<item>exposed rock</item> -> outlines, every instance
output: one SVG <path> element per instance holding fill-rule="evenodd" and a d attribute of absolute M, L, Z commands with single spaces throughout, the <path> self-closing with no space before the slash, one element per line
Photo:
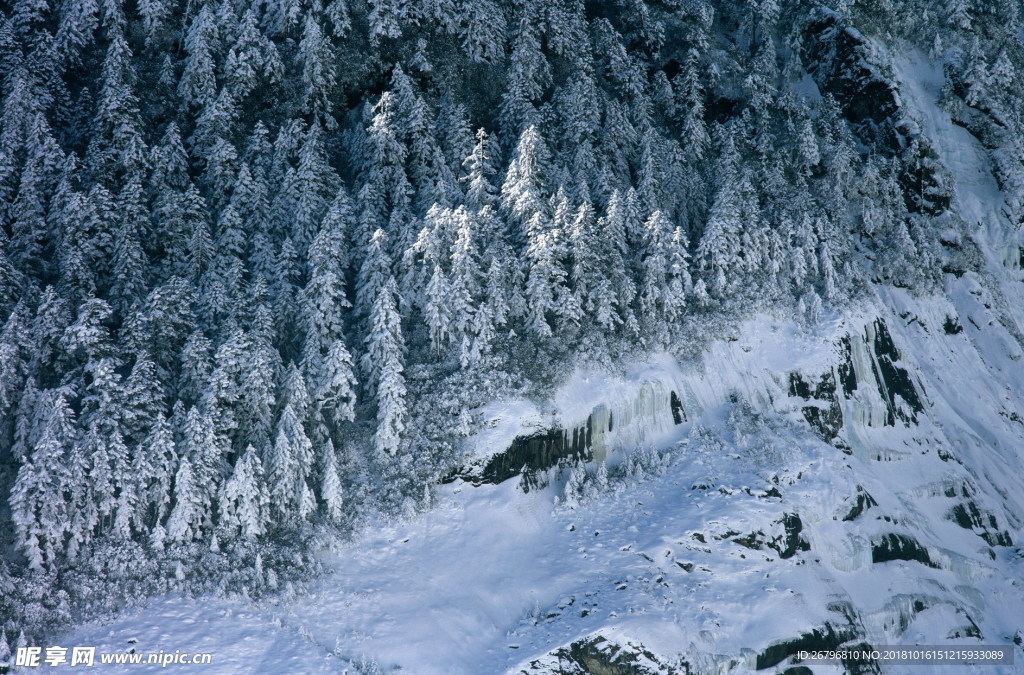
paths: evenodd
<path fill-rule="evenodd" d="M 911 212 L 935 215 L 950 208 L 952 193 L 948 180 L 930 141 L 920 131 L 917 124 L 907 119 L 896 81 L 887 72 L 871 43 L 859 31 L 845 24 L 839 13 L 820 6 L 812 14 L 805 28 L 801 59 L 820 90 L 833 96 L 859 141 L 873 152 L 892 157 L 902 157 L 903 170 L 899 178 L 907 207 Z"/>
<path fill-rule="evenodd" d="M 792 558 L 798 551 L 810 551 L 810 543 L 801 535 L 803 528 L 803 524 L 798 514 L 785 514 L 781 522 L 784 529 L 784 535 L 774 539 L 766 544 L 777 551 L 782 559 Z"/>
<path fill-rule="evenodd" d="M 809 405 L 802 407 L 803 416 L 822 439 L 840 448 L 847 447 L 838 437 L 844 425 L 843 401 L 854 401 L 853 415 L 869 426 L 895 426 L 897 420 L 906 423 L 916 423 L 918 414 L 925 409 L 917 387 L 908 370 L 899 364 L 901 357 L 883 320 L 878 319 L 869 325 L 864 336 L 845 336 L 838 342 L 840 358 L 836 366 L 819 376 L 817 383 L 799 372 L 791 372 L 789 378 L 789 395 L 807 400 Z"/>
<path fill-rule="evenodd" d="M 850 336 L 844 336 L 840 342 L 843 357 L 837 367 L 837 369 L 842 387 L 844 396 L 848 398 L 853 395 L 857 388 L 857 378 L 855 368 L 852 359 L 852 348 Z"/>
<path fill-rule="evenodd" d="M 865 335 L 857 337 L 848 336 L 840 342 L 843 357 L 836 369 L 840 376 L 843 398 L 854 403 L 853 412 L 855 418 L 868 426 L 894 426 L 898 420 L 906 424 L 917 423 L 917 417 L 924 409 L 922 395 L 908 370 L 901 365 L 901 356 L 894 343 L 885 322 L 881 319 L 877 319 L 866 327 Z"/>
<path fill-rule="evenodd" d="M 849 121 L 860 139 L 868 145 L 887 149 L 891 153 L 901 148 L 894 122 L 902 116 L 896 83 L 884 74 L 869 43 L 859 31 L 843 24 L 839 14 L 825 8 L 820 8 L 814 12 L 805 28 L 801 59 L 821 91 L 833 94 L 845 118 Z"/>
<path fill-rule="evenodd" d="M 542 471 L 557 465 L 561 460 L 587 460 L 591 458 L 590 452 L 592 432 L 589 420 L 587 426 L 568 430 L 554 429 L 534 435 L 516 438 L 508 450 L 492 457 L 482 471 L 482 483 L 499 483 L 522 473 Z"/>
<path fill-rule="evenodd" d="M 842 519 L 844 521 L 852 521 L 859 517 L 864 511 L 877 505 L 877 502 L 860 486 L 858 486 L 854 504 L 848 512 Z"/>
<path fill-rule="evenodd" d="M 676 392 L 672 391 L 670 395 L 670 405 L 674 423 L 678 425 L 687 420 L 683 406 Z"/>
<path fill-rule="evenodd" d="M 442 481 L 449 482 L 459 479 L 470 481 L 475 485 L 486 484 L 496 484 L 522 474 L 535 474 L 556 466 L 561 462 L 592 460 L 593 421 L 595 416 L 591 415 L 586 425 L 569 430 L 554 429 L 515 438 L 508 450 L 493 455 L 482 467 L 472 465 L 459 468 Z"/>
<path fill-rule="evenodd" d="M 763 650 L 756 656 L 755 669 L 759 670 L 769 668 L 778 664 L 801 651 L 832 650 L 847 642 L 856 639 L 858 635 L 851 625 L 838 628 L 827 622 L 823 627 L 814 629 L 795 638 L 774 643 Z"/>
<path fill-rule="evenodd" d="M 732 541 L 743 546 L 755 550 L 760 550 L 764 544 L 764 533 L 760 531 L 756 531 L 741 537 L 735 537 Z"/>
<path fill-rule="evenodd" d="M 837 436 L 843 425 L 843 414 L 836 393 L 836 387 L 835 378 L 831 370 L 822 375 L 816 387 L 812 390 L 809 384 L 805 382 L 799 373 L 790 373 L 790 395 L 797 396 L 805 399 L 818 401 L 824 404 L 807 406 L 802 408 L 804 417 L 821 438 L 827 442 L 831 441 Z"/>
<path fill-rule="evenodd" d="M 651 652 L 641 644 L 625 641 L 621 643 L 610 640 L 600 635 L 592 635 L 555 650 L 543 657 L 533 660 L 518 672 L 522 674 L 569 675 L 687 675 L 692 672 L 686 661 L 672 662 Z"/>
<path fill-rule="evenodd" d="M 907 370 L 899 365 L 900 355 L 883 320 L 877 319 L 874 324 L 873 347 L 875 358 L 872 363 L 880 389 L 888 408 L 888 424 L 895 425 L 896 418 L 906 422 L 916 422 L 918 414 L 924 411 L 924 407 Z M 909 406 L 909 413 L 899 404 L 898 397 Z"/>
<path fill-rule="evenodd" d="M 922 546 L 917 540 L 910 536 L 901 534 L 889 533 L 872 543 L 872 563 L 879 563 L 899 560 L 908 561 L 916 561 L 933 568 L 939 568 L 937 564 L 932 561 L 927 549 Z"/>
<path fill-rule="evenodd" d="M 974 531 L 991 546 L 1012 546 L 1012 539 L 1007 531 L 999 531 L 997 521 L 994 515 L 990 513 L 983 513 L 972 499 L 954 506 L 947 517 L 962 528 Z"/>
<path fill-rule="evenodd" d="M 700 414 L 700 409 L 691 392 L 669 390 L 662 382 L 646 382 L 637 390 L 635 398 L 613 407 L 603 403 L 594 407 L 584 424 L 570 428 L 553 428 L 515 438 L 506 450 L 458 468 L 441 480 L 446 483 L 460 478 L 476 485 L 499 483 L 522 474 L 524 490 L 538 484 L 539 476 L 552 467 L 586 461 L 605 461 L 613 437 L 617 443 L 642 444 L 645 432 L 657 433 L 689 420 L 688 409 L 694 414 Z"/>

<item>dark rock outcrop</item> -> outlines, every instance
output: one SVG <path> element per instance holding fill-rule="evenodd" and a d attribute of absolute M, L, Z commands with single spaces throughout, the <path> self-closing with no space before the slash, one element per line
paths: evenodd
<path fill-rule="evenodd" d="M 845 24 L 839 13 L 820 6 L 812 14 L 804 29 L 801 56 L 804 65 L 822 92 L 832 95 L 865 151 L 901 159 L 902 169 L 899 180 L 907 207 L 912 213 L 935 215 L 948 209 L 952 199 L 952 191 L 945 173 L 931 143 L 914 122 L 907 118 L 900 97 L 897 82 L 886 71 L 867 38 L 857 30 Z"/>
<path fill-rule="evenodd" d="M 852 521 L 859 517 L 864 511 L 877 505 L 877 503 L 871 495 L 865 491 L 862 487 L 858 486 L 857 493 L 852 506 L 848 512 L 842 519 L 844 521 Z"/>
<path fill-rule="evenodd" d="M 595 460 L 593 449 L 599 434 L 613 431 L 615 427 L 614 416 L 605 405 L 596 407 L 588 417 L 585 424 L 570 429 L 554 428 L 516 437 L 507 449 L 490 457 L 486 461 L 459 467 L 442 479 L 443 484 L 460 479 L 476 484 L 496 484 L 520 475 L 525 476 L 524 486 L 528 489 L 538 474 L 558 465 Z M 674 424 L 678 425 L 689 420 L 686 410 L 677 392 L 670 390 L 668 404 Z"/>
<path fill-rule="evenodd" d="M 783 536 L 775 538 L 766 545 L 777 551 L 782 559 L 792 558 L 798 551 L 810 551 L 810 543 L 802 536 L 803 524 L 799 514 L 785 514 L 781 521 L 784 531 Z"/>
<path fill-rule="evenodd" d="M 990 513 L 983 513 L 972 499 L 956 504 L 948 514 L 948 518 L 963 528 L 974 531 L 991 546 L 1012 546 L 1012 540 L 1008 532 L 999 530 L 996 518 Z"/>
<path fill-rule="evenodd" d="M 804 399 L 810 404 L 802 408 L 803 417 L 823 440 L 846 450 L 845 445 L 837 439 L 844 423 L 841 401 L 855 398 L 861 387 L 875 387 L 885 406 L 884 425 L 895 426 L 897 421 L 908 424 L 917 422 L 917 416 L 924 411 L 923 395 L 908 370 L 901 365 L 901 357 L 883 320 L 877 318 L 870 330 L 863 337 L 845 336 L 839 342 L 841 358 L 837 365 L 820 376 L 816 384 L 799 372 L 791 372 L 789 378 L 789 395 Z M 866 344 L 871 371 L 869 375 L 861 371 L 859 378 L 854 362 L 854 340 L 863 340 Z"/>
<path fill-rule="evenodd" d="M 803 416 L 821 438 L 827 442 L 831 441 L 837 436 L 843 425 L 843 415 L 836 393 L 836 384 L 834 375 L 831 370 L 822 375 L 817 385 L 812 389 L 810 384 L 806 382 L 800 374 L 795 372 L 790 374 L 790 395 L 816 401 L 820 404 L 802 407 Z"/>
<path fill-rule="evenodd" d="M 923 403 L 907 370 L 899 365 L 900 355 L 884 322 L 879 318 L 875 323 L 875 333 L 872 347 L 875 357 L 872 361 L 872 367 L 882 395 L 887 405 L 887 424 L 894 426 L 897 419 L 907 422 L 916 422 L 918 414 L 924 411 Z M 908 412 L 898 404 L 897 396 L 910 407 Z"/>
<path fill-rule="evenodd" d="M 919 562 L 929 567 L 936 568 L 940 567 L 932 561 L 928 550 L 912 537 L 907 535 L 891 533 L 872 543 L 872 563 L 879 563 L 902 560 Z"/>
<path fill-rule="evenodd" d="M 591 635 L 553 651 L 544 657 L 531 662 L 527 667 L 519 672 L 523 675 L 534 672 L 542 672 L 548 675 L 689 675 L 692 671 L 688 663 L 684 661 L 671 663 L 648 650 L 642 645 L 629 642 L 622 644 L 611 641 L 600 635 Z"/>
<path fill-rule="evenodd" d="M 842 626 L 838 628 L 827 622 L 823 627 L 814 629 L 795 638 L 774 643 L 763 650 L 756 656 L 755 669 L 760 670 L 772 667 L 802 651 L 824 651 L 833 650 L 847 642 L 859 637 L 853 627 Z"/>
<path fill-rule="evenodd" d="M 587 424 L 570 430 L 553 429 L 515 438 L 508 449 L 492 456 L 482 466 L 472 465 L 458 468 L 441 481 L 446 483 L 459 479 L 469 481 L 475 485 L 500 483 L 516 476 L 536 474 L 565 462 L 586 461 L 592 459 L 593 416 L 589 416 Z"/>

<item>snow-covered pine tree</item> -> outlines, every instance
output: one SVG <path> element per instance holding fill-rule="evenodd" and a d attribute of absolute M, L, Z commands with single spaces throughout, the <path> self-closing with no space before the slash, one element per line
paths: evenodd
<path fill-rule="evenodd" d="M 547 338 L 552 336 L 557 325 L 556 321 L 561 308 L 559 301 L 567 294 L 566 273 L 561 262 L 564 256 L 561 232 L 550 225 L 543 213 L 538 211 L 531 217 L 526 226 L 528 245 L 526 252 L 527 268 L 526 299 L 529 316 L 527 322 L 530 331 L 539 338 Z"/>
<path fill-rule="evenodd" d="M 320 447 L 318 460 L 319 474 L 321 478 L 319 488 L 320 499 L 324 507 L 324 512 L 329 522 L 336 525 L 340 524 L 346 515 L 344 509 L 345 503 L 342 485 L 338 470 L 338 462 L 333 444 L 328 438 Z"/>
<path fill-rule="evenodd" d="M 172 483 L 180 460 L 176 446 L 173 431 L 167 419 L 162 415 L 158 415 L 148 436 L 137 450 L 135 470 L 139 473 L 139 481 L 142 487 L 138 504 L 137 520 L 141 527 L 154 528 L 160 525 L 171 508 Z"/>
<path fill-rule="evenodd" d="M 73 481 L 83 478 L 69 473 L 66 454 L 75 440 L 74 414 L 60 394 L 51 397 L 45 413 L 45 427 L 39 440 L 18 471 L 10 496 L 11 514 L 15 526 L 17 546 L 27 558 L 29 566 L 33 570 L 53 569 L 64 552 L 65 536 L 71 523 L 67 509 L 65 495 Z"/>
<path fill-rule="evenodd" d="M 236 36 L 224 62 L 224 81 L 227 89 L 234 100 L 240 102 L 245 101 L 250 95 L 262 88 L 268 88 L 279 83 L 283 76 L 284 65 L 282 61 L 276 44 L 261 33 L 258 23 L 257 13 L 251 8 L 243 14 Z M 152 3 L 157 0 L 145 0 Z"/>
<path fill-rule="evenodd" d="M 546 201 L 544 197 L 547 190 L 546 173 L 551 160 L 548 148 L 537 127 L 529 126 L 521 134 L 501 188 L 501 203 L 503 211 L 518 225 L 522 228 L 518 243 L 527 243 L 529 239 L 528 224 L 535 215 L 542 214 L 546 211 Z"/>
<path fill-rule="evenodd" d="M 196 106 L 202 106 L 213 102 L 217 90 L 216 75 L 216 64 L 213 56 L 219 46 L 219 38 L 216 18 L 210 5 L 203 5 L 193 18 L 186 33 L 183 46 L 187 54 L 178 87 L 178 94 L 186 103 Z"/>
<path fill-rule="evenodd" d="M 337 82 L 335 59 L 331 52 L 330 45 L 317 18 L 312 13 L 307 14 L 299 47 L 298 57 L 302 65 L 303 99 L 303 110 L 329 129 L 334 128 L 336 123 L 331 112 L 331 98 Z"/>
<path fill-rule="evenodd" d="M 201 487 L 197 485 L 191 463 L 187 457 L 182 457 L 174 481 L 174 506 L 169 516 L 166 528 L 166 535 L 171 541 L 187 543 L 201 537 L 203 533 L 203 525 L 207 503 L 202 493 Z"/>
<path fill-rule="evenodd" d="M 331 344 L 322 362 L 315 388 L 315 399 L 318 404 L 327 407 L 327 419 L 337 427 L 346 421 L 355 420 L 355 410 L 357 381 L 354 373 L 353 360 L 342 339 L 338 338 Z"/>
<path fill-rule="evenodd" d="M 552 75 L 550 65 L 542 50 L 539 26 L 533 14 L 540 10 L 540 2 L 528 2 L 521 5 L 511 58 L 507 84 L 502 96 L 499 117 L 503 130 L 515 137 L 536 123 L 538 117 L 535 105 L 550 84 Z"/>
<path fill-rule="evenodd" d="M 404 373 L 404 354 L 405 346 L 400 317 L 397 308 L 397 288 L 393 277 L 388 276 L 371 301 L 367 335 L 364 341 L 366 346 L 362 359 L 362 368 L 367 374 L 367 389 L 376 404 L 377 418 L 377 430 L 374 436 L 374 447 L 379 459 L 385 461 L 398 452 L 402 435 L 405 430 L 407 413 L 405 400 L 407 394 Z"/>
<path fill-rule="evenodd" d="M 220 525 L 230 532 L 239 534 L 246 539 L 254 539 L 265 533 L 268 516 L 268 498 L 264 483 L 263 466 L 256 451 L 250 444 L 236 462 L 233 472 L 224 485 L 219 499 L 220 517 Z"/>
<path fill-rule="evenodd" d="M 710 291 L 720 298 L 726 297 L 739 281 L 741 217 L 741 205 L 739 199 L 739 178 L 736 165 L 737 153 L 730 134 L 727 134 L 726 146 L 716 176 L 717 187 L 708 217 L 696 250 L 695 258 Z"/>

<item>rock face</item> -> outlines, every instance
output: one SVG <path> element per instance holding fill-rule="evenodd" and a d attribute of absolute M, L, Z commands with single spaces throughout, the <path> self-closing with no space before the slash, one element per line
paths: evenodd
<path fill-rule="evenodd" d="M 864 324 L 861 332 L 844 335 L 835 343 L 836 360 L 828 369 L 817 375 L 792 370 L 788 375 L 787 395 L 807 402 L 800 409 L 805 420 L 821 439 L 848 453 L 849 445 L 843 434 L 844 426 L 850 422 L 874 428 L 914 425 L 925 408 L 925 388 L 908 371 L 884 319 L 878 318 Z M 506 449 L 453 472 L 445 482 L 460 478 L 476 484 L 495 484 L 523 475 L 528 490 L 537 475 L 553 467 L 581 462 L 603 462 L 616 446 L 633 445 L 646 433 L 648 437 L 693 420 L 703 407 L 685 383 L 668 384 L 660 381 L 644 383 L 629 400 L 605 402 L 595 406 L 582 424 L 566 427 L 556 427 L 516 437 Z M 770 392 L 763 399 L 769 401 L 774 398 Z"/>
<path fill-rule="evenodd" d="M 516 437 L 507 449 L 492 456 L 485 462 L 461 467 L 446 478 L 444 483 L 460 479 L 476 484 L 497 484 L 521 475 L 525 477 L 524 486 L 528 489 L 534 475 L 561 464 L 594 460 L 593 446 L 596 426 L 602 422 L 611 427 L 613 421 L 609 416 L 604 420 L 605 415 L 595 412 L 588 419 L 586 424 L 570 429 L 555 428 L 527 435 Z"/>
<path fill-rule="evenodd" d="M 884 72 L 879 58 L 875 55 L 871 44 L 854 28 L 844 25 L 840 14 L 820 6 L 811 16 L 803 32 L 802 62 L 820 89 L 834 97 L 846 119 L 850 121 L 860 140 L 870 146 L 883 148 L 892 154 L 902 149 L 902 142 L 896 125 L 902 114 L 897 85 Z"/>
<path fill-rule="evenodd" d="M 933 562 L 929 553 L 917 540 L 910 536 L 890 533 L 886 535 L 872 544 L 872 563 L 881 563 L 898 560 L 919 562 L 929 567 L 938 568 L 937 564 Z"/>
<path fill-rule="evenodd" d="M 875 380 L 886 403 L 887 411 L 886 423 L 890 426 L 895 425 L 897 419 L 907 423 L 917 422 L 917 415 L 924 410 L 921 399 L 907 370 L 899 365 L 900 355 L 884 322 L 878 319 L 874 324 L 874 329 L 869 336 L 873 343 L 873 351 L 874 359 L 872 363 Z"/>
<path fill-rule="evenodd" d="M 533 660 L 519 671 L 520 675 L 528 675 L 532 673 L 543 673 L 547 675 L 688 675 L 692 672 L 688 663 L 681 661 L 673 663 L 663 660 L 640 644 L 630 641 L 617 642 L 598 635 L 592 635 L 554 650 L 541 658 Z"/>
<path fill-rule="evenodd" d="M 790 374 L 790 386 L 789 391 L 791 396 L 796 396 L 808 401 L 814 401 L 817 405 L 809 405 L 802 408 L 803 415 L 807 421 L 817 432 L 823 440 L 832 441 L 837 436 L 843 425 L 843 415 L 836 393 L 836 385 L 834 373 L 830 371 L 822 375 L 816 387 L 812 388 L 803 378 L 801 374 L 796 372 Z"/>
<path fill-rule="evenodd" d="M 579 425 L 555 426 L 514 438 L 507 448 L 462 467 L 448 476 L 446 483 L 459 478 L 477 484 L 495 484 L 524 475 L 523 487 L 530 489 L 538 475 L 554 467 L 583 462 L 604 462 L 616 448 L 633 448 L 650 443 L 673 428 L 693 422 L 707 406 L 717 403 L 695 394 L 714 374 L 705 374 L 701 383 L 678 377 L 644 382 L 624 399 L 606 401 L 594 406 L 585 420 Z M 850 423 L 876 428 L 915 425 L 926 404 L 924 386 L 910 373 L 884 319 L 878 318 L 863 324 L 859 332 L 844 334 L 835 341 L 833 364 L 821 373 L 789 371 L 786 392 L 750 392 L 759 403 L 780 412 L 786 408 L 778 394 L 805 401 L 800 410 L 804 419 L 821 439 L 848 453 L 851 449 L 843 428 Z"/>
<path fill-rule="evenodd" d="M 833 367 L 817 378 L 817 384 L 813 385 L 800 372 L 791 372 L 789 378 L 789 395 L 803 399 L 810 404 L 802 408 L 803 416 L 821 438 L 842 448 L 848 447 L 837 439 L 844 424 L 844 408 L 856 418 L 857 422 L 870 426 L 895 426 L 898 422 L 902 424 L 914 424 L 924 409 L 922 386 L 914 381 L 909 372 L 901 363 L 901 356 L 884 321 L 878 319 L 866 326 L 863 335 L 845 335 L 838 343 L 840 359 Z"/>
<path fill-rule="evenodd" d="M 484 466 L 479 480 L 483 483 L 498 483 L 521 474 L 529 474 L 539 472 L 557 465 L 561 462 L 588 461 L 593 457 L 592 449 L 593 429 L 592 419 L 588 419 L 588 424 L 568 430 L 556 429 L 516 438 L 508 450 L 495 456 Z"/>
<path fill-rule="evenodd" d="M 804 65 L 821 91 L 833 97 L 862 145 L 869 151 L 889 157 L 902 157 L 905 161 L 900 181 L 907 207 L 912 213 L 935 215 L 949 209 L 952 199 L 952 190 L 932 144 L 905 110 L 896 81 L 887 73 L 882 60 L 872 45 L 860 32 L 845 24 L 838 13 L 820 6 L 812 14 L 804 29 L 801 56 Z"/>
<path fill-rule="evenodd" d="M 878 505 L 874 498 L 869 494 L 860 486 L 858 486 L 854 502 L 849 511 L 843 516 L 842 520 L 847 522 L 855 520 L 863 514 L 867 510 Z"/>
<path fill-rule="evenodd" d="M 1009 532 L 999 529 L 998 522 L 993 514 L 981 511 L 973 500 L 967 499 L 966 501 L 956 504 L 948 514 L 948 519 L 965 529 L 972 530 L 990 546 L 1012 546 L 1013 542 Z"/>
<path fill-rule="evenodd" d="M 648 382 L 640 386 L 633 397 L 625 401 L 602 403 L 595 406 L 583 424 L 565 428 L 555 427 L 542 431 L 516 437 L 505 450 L 492 455 L 487 460 L 462 467 L 448 477 L 446 482 L 460 478 L 476 484 L 496 484 L 521 475 L 525 478 L 523 485 L 528 489 L 537 475 L 556 466 L 582 462 L 601 462 L 606 460 L 613 444 L 627 443 L 650 432 L 656 433 L 681 424 L 690 419 L 683 401 L 687 397 L 659 382 Z"/>
<path fill-rule="evenodd" d="M 777 538 L 768 545 L 777 551 L 782 559 L 792 558 L 798 551 L 810 551 L 810 544 L 801 534 L 803 530 L 803 524 L 799 514 L 787 513 L 783 518 L 781 523 L 784 528 L 784 536 Z"/>
<path fill-rule="evenodd" d="M 789 373 L 788 395 L 808 402 L 801 409 L 804 418 L 821 438 L 841 449 L 849 449 L 841 434 L 847 416 L 851 415 L 860 423 L 875 427 L 914 424 L 924 408 L 923 388 L 901 363 L 901 356 L 884 321 L 880 318 L 865 325 L 863 334 L 843 336 L 837 343 L 838 361 L 821 375 L 812 376 L 796 371 Z M 556 466 L 582 462 L 605 462 L 613 446 L 627 444 L 644 432 L 657 432 L 692 421 L 701 406 L 684 386 L 650 381 L 642 385 L 630 400 L 610 401 L 595 406 L 583 424 L 567 427 L 557 427 L 516 437 L 506 450 L 491 455 L 487 460 L 462 467 L 448 477 L 447 482 L 459 478 L 478 484 L 496 484 L 521 475 L 528 476 L 524 484 L 528 488 L 534 476 Z"/>
<path fill-rule="evenodd" d="M 764 649 L 757 657 L 755 667 L 759 671 L 776 665 L 801 651 L 826 650 L 832 650 L 857 637 L 857 632 L 849 627 L 843 627 L 837 628 L 827 622 L 822 628 L 814 629 L 795 638 L 773 644 Z"/>

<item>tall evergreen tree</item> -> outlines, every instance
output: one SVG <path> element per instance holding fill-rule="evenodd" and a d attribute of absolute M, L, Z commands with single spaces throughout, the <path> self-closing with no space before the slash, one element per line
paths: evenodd
<path fill-rule="evenodd" d="M 67 462 L 67 453 L 74 441 L 74 416 L 64 399 L 59 395 L 53 397 L 48 407 L 44 430 L 39 440 L 19 470 L 10 497 L 11 512 L 16 530 L 18 546 L 27 558 L 30 568 L 35 570 L 54 569 L 59 557 L 64 553 L 65 538 L 70 522 L 65 495 L 73 482 L 82 478 L 69 473 Z"/>
<path fill-rule="evenodd" d="M 362 359 L 362 367 L 368 376 L 366 380 L 368 393 L 376 403 L 377 417 L 377 430 L 374 436 L 374 447 L 379 459 L 383 461 L 397 453 L 406 425 L 406 389 L 404 373 L 404 354 L 405 346 L 397 304 L 397 287 L 393 277 L 388 276 L 381 287 L 377 289 L 371 301 L 367 335 L 364 341 L 366 346 Z"/>
<path fill-rule="evenodd" d="M 335 59 L 320 24 L 312 13 L 306 15 L 301 42 L 299 44 L 299 58 L 302 64 L 303 98 L 303 110 L 330 129 L 335 127 L 336 123 L 331 113 L 331 97 L 336 85 Z"/>
<path fill-rule="evenodd" d="M 254 539 L 265 533 L 266 527 L 268 501 L 263 482 L 263 468 L 258 455 L 252 446 L 248 446 L 236 463 L 231 477 L 225 482 L 220 499 L 220 524 L 232 532 L 236 532 L 246 539 Z"/>

